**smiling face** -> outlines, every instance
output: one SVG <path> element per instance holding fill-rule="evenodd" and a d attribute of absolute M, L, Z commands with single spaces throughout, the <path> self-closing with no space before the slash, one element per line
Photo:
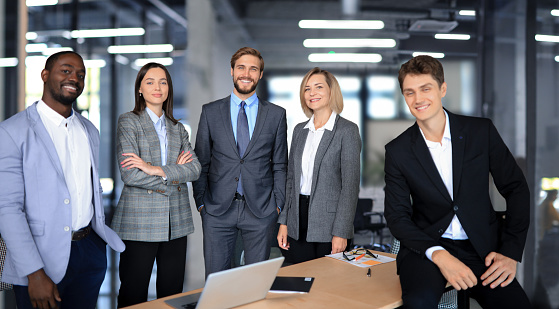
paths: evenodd
<path fill-rule="evenodd" d="M 139 91 L 143 97 L 145 101 L 147 107 L 153 111 L 162 110 L 163 104 L 168 98 L 169 88 L 166 74 L 164 70 L 160 68 L 156 67 L 148 70 L 145 75 L 141 82 Z"/>
<path fill-rule="evenodd" d="M 60 55 L 50 70 L 44 69 L 41 74 L 41 77 L 44 83 L 43 101 L 52 106 L 52 105 L 61 104 L 67 106 L 71 106 L 72 104 L 82 92 L 84 87 L 84 81 L 86 73 L 85 67 L 82 59 L 77 55 L 69 52 L 68 54 Z"/>
<path fill-rule="evenodd" d="M 231 70 L 231 75 L 233 78 L 234 87 L 235 87 L 234 91 L 235 95 L 242 99 L 245 99 L 253 95 L 255 91 L 259 81 L 262 77 L 263 72 L 260 69 L 260 61 L 258 57 L 251 55 L 242 55 L 235 63 L 235 64 Z"/>
<path fill-rule="evenodd" d="M 307 107 L 315 113 L 326 108 L 326 109 L 330 109 L 330 89 L 323 74 L 313 74 L 308 80 L 304 90 L 304 96 Z"/>
<path fill-rule="evenodd" d="M 447 83 L 445 81 L 439 86 L 436 80 L 429 74 L 409 74 L 405 76 L 402 85 L 404 98 L 409 109 L 413 116 L 416 118 L 419 125 L 428 124 L 429 121 L 436 119 L 445 118 L 442 106 L 442 99 L 446 94 Z"/>

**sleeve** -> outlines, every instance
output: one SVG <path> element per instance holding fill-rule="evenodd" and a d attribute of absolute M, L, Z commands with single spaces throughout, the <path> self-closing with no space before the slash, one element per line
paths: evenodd
<path fill-rule="evenodd" d="M 293 202 L 294 188 L 293 189 L 294 183 L 294 159 L 295 147 L 299 132 L 298 127 L 296 127 L 293 134 L 291 144 L 289 155 L 289 159 L 287 168 L 286 191 L 286 198 L 284 206 L 278 218 L 278 223 L 285 225 L 287 224 L 287 217 Z"/>
<path fill-rule="evenodd" d="M 2 189 L 0 192 L 0 233 L 6 244 L 7 249 L 12 257 L 18 276 L 24 277 L 42 268 L 45 266 L 43 262 L 33 238 L 26 216 L 26 211 L 24 203 L 25 197 L 25 189 L 23 165 L 23 154 L 8 132 L 4 128 L 0 127 L 0 167 L 0 186 Z"/>
<path fill-rule="evenodd" d="M 360 181 L 360 166 L 361 140 L 358 127 L 353 123 L 348 129 L 342 138 L 341 153 L 341 183 L 342 185 L 332 231 L 333 236 L 343 237 L 341 238 L 349 239 L 353 237 L 353 224 L 358 200 Z"/>
<path fill-rule="evenodd" d="M 140 130 L 139 126 L 139 122 L 130 117 L 125 114 L 119 117 L 117 128 L 117 139 L 116 152 L 121 178 L 125 185 L 144 189 L 159 190 L 158 192 L 164 192 L 163 195 L 170 195 L 171 191 L 167 189 L 167 182 L 158 176 L 149 175 L 137 168 L 130 168 L 132 169 L 123 168 L 121 164 L 126 158 L 122 153 L 134 153 L 141 157 L 136 133 Z"/>
<path fill-rule="evenodd" d="M 200 164 L 201 168 L 198 180 L 193 183 L 193 192 L 197 208 L 200 208 L 204 203 L 204 196 L 208 180 L 208 172 L 210 167 L 212 147 L 212 141 L 209 129 L 207 117 L 206 107 L 203 107 L 199 122 L 196 138 L 195 151 L 198 156 L 198 160 Z"/>
<path fill-rule="evenodd" d="M 284 109 L 281 109 L 282 114 L 276 132 L 273 154 L 272 155 L 272 169 L 274 181 L 274 196 L 276 200 L 276 204 L 280 209 L 284 207 L 285 199 L 287 164 L 287 134 L 286 113 Z"/>
<path fill-rule="evenodd" d="M 181 139 L 181 152 L 184 151 L 185 153 L 190 152 L 192 155 L 192 161 L 188 163 L 184 164 L 176 164 L 176 159 L 172 162 L 167 162 L 168 164 L 161 167 L 165 173 L 167 177 L 167 183 L 171 183 L 176 182 L 181 183 L 185 183 L 197 180 L 200 174 L 201 166 L 199 161 L 193 149 L 189 140 L 189 136 L 182 124 L 178 123 Z"/>
<path fill-rule="evenodd" d="M 500 253 L 517 261 L 521 261 L 530 222 L 530 195 L 529 188 L 523 173 L 512 154 L 506 146 L 494 125 L 490 121 L 489 128 L 489 148 L 490 172 L 497 189 L 506 201 L 505 223 L 501 240 L 499 251 Z"/>

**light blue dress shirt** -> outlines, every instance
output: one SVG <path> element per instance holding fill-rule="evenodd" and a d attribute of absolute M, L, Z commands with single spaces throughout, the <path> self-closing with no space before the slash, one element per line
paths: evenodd
<path fill-rule="evenodd" d="M 251 138 L 254 130 L 257 115 L 259 102 L 256 93 L 250 97 L 245 100 L 245 112 L 247 116 L 248 123 L 249 129 L 249 135 Z M 243 100 L 239 98 L 232 92 L 230 102 L 230 107 L 232 126 L 233 131 L 236 141 L 237 139 L 237 122 L 240 105 Z"/>
<path fill-rule="evenodd" d="M 161 158 L 162 166 L 166 166 L 167 148 L 167 139 L 165 119 L 165 115 L 164 110 L 161 117 L 159 117 L 152 111 L 146 107 L 145 111 L 146 110 L 149 116 L 153 123 L 160 142 Z"/>

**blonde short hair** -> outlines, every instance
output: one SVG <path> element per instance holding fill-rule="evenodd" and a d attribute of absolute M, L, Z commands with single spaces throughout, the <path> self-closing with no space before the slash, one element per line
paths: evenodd
<path fill-rule="evenodd" d="M 320 69 L 319 67 L 315 67 L 306 73 L 301 83 L 300 88 L 300 98 L 301 106 L 306 116 L 309 118 L 313 115 L 313 111 L 306 105 L 304 94 L 306 86 L 310 77 L 316 74 L 320 74 L 324 76 L 327 84 L 330 89 L 330 100 L 329 105 L 330 109 L 338 114 L 342 113 L 343 107 L 343 98 L 339 84 L 337 80 L 332 73 L 325 70 Z"/>

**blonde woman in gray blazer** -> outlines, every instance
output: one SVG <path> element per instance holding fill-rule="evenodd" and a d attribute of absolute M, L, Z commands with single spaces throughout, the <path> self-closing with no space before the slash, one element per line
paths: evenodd
<path fill-rule="evenodd" d="M 321 257 L 325 255 L 344 251 L 353 235 L 353 222 L 358 198 L 360 178 L 360 162 L 361 140 L 357 125 L 339 116 L 343 108 L 343 99 L 339 85 L 335 77 L 329 72 L 315 67 L 304 76 L 300 89 L 300 99 L 303 110 L 310 120 L 299 124 L 294 129 L 289 156 L 286 192 L 286 204 L 278 219 L 280 226 L 277 238 L 279 246 L 289 263 L 298 263 Z"/>
<path fill-rule="evenodd" d="M 121 283 L 118 299 L 118 307 L 124 307 L 147 301 L 148 288 L 154 261 L 157 263 L 157 276 L 156 289 L 158 298 L 182 292 L 186 257 L 187 235 L 193 233 L 194 229 L 189 201 L 187 182 L 196 180 L 200 174 L 201 166 L 190 144 L 188 134 L 183 125 L 173 117 L 173 92 L 171 76 L 163 65 L 155 63 L 149 63 L 140 69 L 135 84 L 135 109 L 119 117 L 117 131 L 117 154 L 124 187 L 111 225 L 128 247 L 120 256 L 119 273 Z"/>

